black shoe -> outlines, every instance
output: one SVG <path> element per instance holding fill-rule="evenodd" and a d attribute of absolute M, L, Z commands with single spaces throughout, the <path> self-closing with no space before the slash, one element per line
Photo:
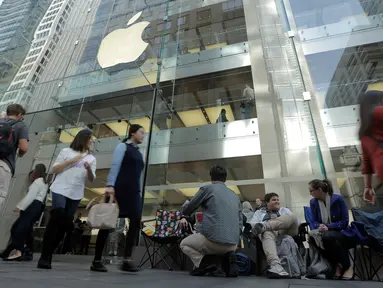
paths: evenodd
<path fill-rule="evenodd" d="M 238 277 L 238 273 L 236 260 L 236 256 L 234 252 L 230 252 L 225 255 L 224 265 L 225 267 L 226 277 Z"/>
<path fill-rule="evenodd" d="M 120 267 L 120 270 L 128 272 L 139 272 L 141 269 L 135 265 L 133 261 L 131 260 L 124 260 Z"/>
<path fill-rule="evenodd" d="M 42 269 L 52 269 L 51 263 L 50 261 L 46 259 L 40 258 L 37 265 L 37 268 Z"/>
<path fill-rule="evenodd" d="M 209 265 L 204 267 L 201 267 L 193 269 L 194 270 L 190 272 L 191 277 L 192 276 L 205 276 L 205 275 L 214 273 L 217 269 L 217 266 L 214 264 Z"/>
<path fill-rule="evenodd" d="M 104 265 L 102 262 L 103 261 L 93 261 L 91 266 L 90 269 L 91 271 L 100 272 L 108 272 L 108 270 Z"/>

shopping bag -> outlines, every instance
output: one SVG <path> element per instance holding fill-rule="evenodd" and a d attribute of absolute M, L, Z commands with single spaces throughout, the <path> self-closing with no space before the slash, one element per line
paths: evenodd
<path fill-rule="evenodd" d="M 119 213 L 118 209 L 117 204 L 113 203 L 114 196 L 110 195 L 108 203 L 103 203 L 97 204 L 91 207 L 89 211 L 88 218 L 88 223 L 91 228 L 104 230 L 113 229 L 117 226 L 116 225 Z M 88 210 L 91 205 L 97 198 L 94 198 L 88 205 L 86 209 Z"/>

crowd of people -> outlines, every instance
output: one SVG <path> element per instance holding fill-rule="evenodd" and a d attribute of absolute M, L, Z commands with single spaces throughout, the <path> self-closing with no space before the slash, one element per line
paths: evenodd
<path fill-rule="evenodd" d="M 240 245 L 244 224 L 250 224 L 253 238 L 261 242 L 268 266 L 268 275 L 278 278 L 289 277 L 290 273 L 283 267 L 280 250 L 282 239 L 292 239 L 297 236 L 300 223 L 296 215 L 286 207 L 281 207 L 278 193 L 267 193 L 263 200 L 257 198 L 254 209 L 249 202 L 241 203 L 239 197 L 226 186 L 227 170 L 220 166 L 213 166 L 210 171 L 211 184 L 201 187 L 194 197 L 182 205 L 180 227 L 187 228 L 195 212 L 201 209 L 203 213 L 202 225 L 197 232 L 185 238 L 180 244 L 180 248 L 191 260 L 194 266 L 192 275 L 201 276 L 213 273 L 223 272 L 228 278 L 238 276 L 235 252 Z M 66 235 L 72 235 L 77 231 L 83 238 L 81 251 L 87 253 L 92 229 L 79 219 L 73 220 L 81 200 L 84 196 L 85 182 L 96 179 L 96 158 L 91 152 L 93 137 L 92 130 L 84 129 L 78 133 L 69 147 L 61 150 L 50 171 L 56 176 L 49 187 L 46 179 L 48 169 L 42 164 L 38 164 L 30 174 L 30 184 L 27 195 L 17 204 L 15 212 L 19 213 L 19 217 L 12 227 L 9 244 L 0 256 L 7 261 L 19 260 L 24 257 L 28 257 L 27 251 L 33 252 L 31 237 L 34 223 L 39 219 L 44 208 L 49 188 L 52 201 L 50 216 L 43 238 L 42 251 L 37 267 L 41 269 L 52 269 L 52 254 Z M 129 227 L 126 237 L 123 261 L 120 268 L 124 271 L 136 272 L 140 270 L 132 259 L 134 246 L 141 227 L 142 203 L 141 176 L 144 166 L 144 160 L 138 146 L 144 141 L 145 132 L 142 126 L 134 124 L 129 127 L 128 137 L 115 148 L 105 191 L 106 204 L 111 196 L 119 205 L 119 218 L 129 218 Z M 333 276 L 347 280 L 353 276 L 348 254 L 349 244 L 341 231 L 349 226 L 349 210 L 345 201 L 341 195 L 335 194 L 330 181 L 316 179 L 308 183 L 308 190 L 312 198 L 309 204 L 313 220 L 313 229 L 309 235 L 319 241 L 315 242 L 334 269 Z M 380 160 L 383 155 L 383 136 L 381 132 L 383 119 L 382 92 L 369 91 L 361 99 L 361 126 L 359 134 L 363 152 L 363 169 L 365 184 L 364 199 L 371 204 L 375 203 L 375 193 L 372 187 L 372 173 L 377 174 L 379 180 L 383 183 L 383 167 Z M 22 120 L 25 111 L 20 105 L 12 104 L 7 108 L 7 117 L 0 120 L 0 211 L 3 207 L 8 193 L 10 180 L 15 171 L 16 155 L 23 156 L 28 151 L 28 130 Z M 101 260 L 104 248 L 111 230 L 98 230 L 94 259 L 90 267 L 91 271 L 102 272 L 108 271 Z M 224 259 L 217 262 L 218 256 Z M 220 122 L 224 118 L 224 110 Z"/>

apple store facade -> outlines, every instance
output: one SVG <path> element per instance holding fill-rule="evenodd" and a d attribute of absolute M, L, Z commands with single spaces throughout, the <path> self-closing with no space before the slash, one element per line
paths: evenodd
<path fill-rule="evenodd" d="M 157 209 L 177 209 L 203 185 L 209 182 L 209 168 L 220 164 L 228 169 L 227 185 L 244 201 L 254 202 L 269 192 L 279 193 L 282 205 L 292 210 L 303 219 L 303 207 L 308 205 L 310 197 L 307 183 L 313 179 L 331 178 L 336 192 L 344 195 L 350 208 L 362 206 L 360 195 L 363 190 L 360 147 L 356 133 L 358 122 L 357 96 L 369 89 L 381 89 L 382 56 L 382 25 L 375 26 L 383 17 L 371 17 L 383 12 L 383 3 L 372 7 L 350 0 L 335 1 L 259 0 L 55 0 L 46 10 L 37 29 L 28 54 L 19 61 L 17 74 L 6 90 L 0 92 L 1 111 L 10 103 L 19 102 L 29 109 L 24 121 L 29 125 L 30 138 L 28 154 L 19 160 L 6 205 L 0 213 L 0 231 L 8 231 L 16 217 L 12 210 L 26 191 L 28 174 L 35 164 L 43 163 L 49 168 L 62 148 L 67 147 L 81 129 L 90 128 L 94 134 L 93 152 L 97 160 L 97 180 L 87 184 L 79 209 L 86 218 L 85 207 L 90 200 L 103 194 L 114 148 L 126 136 L 130 125 L 139 124 L 145 128 L 147 136 L 140 150 L 145 157 L 143 218 L 153 218 Z M 358 33 L 356 26 L 372 22 L 371 26 Z M 0 249 L 6 243 L 6 233 L 1 232 Z M 339 11 L 349 11 L 344 15 L 339 17 Z M 363 18 L 359 12 L 369 10 Z M 15 56 L 9 62 L 20 59 Z M 39 225 L 44 227 L 44 218 Z"/>

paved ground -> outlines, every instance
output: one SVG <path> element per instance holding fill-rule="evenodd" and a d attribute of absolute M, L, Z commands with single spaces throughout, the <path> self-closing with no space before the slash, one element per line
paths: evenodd
<path fill-rule="evenodd" d="M 55 260 L 53 269 L 48 271 L 36 269 L 36 261 L 28 263 L 14 263 L 0 262 L 0 288 L 35 288 L 39 287 L 62 288 L 89 288 L 99 288 L 138 287 L 175 288 L 230 287 L 285 288 L 316 288 L 320 287 L 335 288 L 357 288 L 364 286 L 369 288 L 382 287 L 382 283 L 371 282 L 341 281 L 301 280 L 269 280 L 265 278 L 249 277 L 240 277 L 235 279 L 202 277 L 192 277 L 183 272 L 173 272 L 154 269 L 148 269 L 136 274 L 125 273 L 118 271 L 117 267 L 113 265 L 108 265 L 109 273 L 94 273 L 89 270 L 89 258 L 83 256 L 80 260 L 78 256 L 62 256 Z"/>

